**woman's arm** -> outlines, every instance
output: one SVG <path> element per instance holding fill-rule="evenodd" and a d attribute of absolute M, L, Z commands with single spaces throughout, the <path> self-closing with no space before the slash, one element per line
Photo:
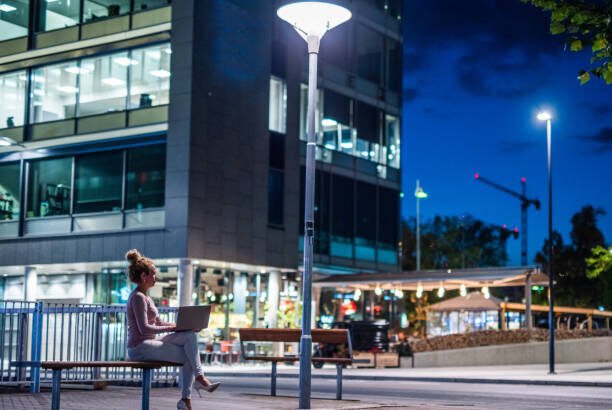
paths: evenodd
<path fill-rule="evenodd" d="M 155 319 L 155 324 L 159 326 L 175 326 L 175 324 L 170 322 L 166 322 L 162 320 L 161 319 L 159 315 L 157 315 Z"/>
<path fill-rule="evenodd" d="M 175 325 L 169 323 L 161 322 L 165 324 L 158 323 L 159 316 L 156 317 L 154 325 L 149 324 L 147 318 L 147 312 L 146 297 L 144 294 L 136 293 L 132 298 L 132 307 L 136 323 L 141 334 L 161 333 L 175 330 Z"/>

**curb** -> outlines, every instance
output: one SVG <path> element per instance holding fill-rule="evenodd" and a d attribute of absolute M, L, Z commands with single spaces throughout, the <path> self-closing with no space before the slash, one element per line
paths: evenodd
<path fill-rule="evenodd" d="M 456 383 L 489 384 L 531 385 L 571 386 L 582 387 L 603 387 L 608 388 L 612 387 L 612 382 L 567 381 L 553 380 L 544 380 L 530 379 L 526 380 L 512 379 L 469 378 L 457 377 L 428 377 L 406 376 L 385 376 L 363 375 L 343 375 L 343 380 L 389 381 L 439 382 Z M 261 378 L 270 378 L 270 373 L 225 372 L 211 372 L 209 371 L 205 373 L 210 376 L 219 378 L 228 377 Z M 276 378 L 294 379 L 298 379 L 300 375 L 289 373 L 278 373 Z M 320 375 L 313 374 L 312 379 L 336 379 L 335 375 L 318 374 Z"/>

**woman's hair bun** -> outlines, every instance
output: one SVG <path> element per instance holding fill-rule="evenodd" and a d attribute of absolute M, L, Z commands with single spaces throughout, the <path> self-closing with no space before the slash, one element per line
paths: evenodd
<path fill-rule="evenodd" d="M 134 264 L 135 263 L 142 257 L 140 253 L 135 249 L 131 249 L 133 250 L 129 250 L 126 254 L 126 260 L 130 262 L 130 264 Z"/>

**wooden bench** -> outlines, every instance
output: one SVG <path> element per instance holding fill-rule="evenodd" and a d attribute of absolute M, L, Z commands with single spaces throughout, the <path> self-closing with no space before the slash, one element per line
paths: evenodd
<path fill-rule="evenodd" d="M 149 410 L 149 400 L 151 384 L 151 374 L 152 370 L 167 366 L 180 367 L 182 364 L 171 363 L 167 362 L 143 361 L 93 361 L 89 362 L 81 361 L 75 361 L 71 362 L 67 361 L 44 361 L 39 364 L 44 369 L 52 369 L 52 399 L 51 410 L 60 410 L 60 394 L 61 370 L 76 368 L 109 368 L 124 367 L 142 369 L 142 391 L 141 410 Z"/>
<path fill-rule="evenodd" d="M 281 329 L 259 328 L 241 328 L 239 331 L 242 355 L 244 360 L 250 360 L 272 362 L 271 381 L 271 396 L 276 396 L 277 362 L 295 362 L 299 361 L 299 356 L 279 356 L 247 355 L 243 342 L 276 342 L 299 343 L 302 333 L 302 329 Z M 337 373 L 336 382 L 337 386 L 336 399 L 341 401 L 342 397 L 342 372 L 343 366 L 353 363 L 351 339 L 348 329 L 312 329 L 312 340 L 313 344 L 318 343 L 339 344 L 346 344 L 348 349 L 346 357 L 312 357 L 312 363 L 332 363 L 336 365 Z"/>

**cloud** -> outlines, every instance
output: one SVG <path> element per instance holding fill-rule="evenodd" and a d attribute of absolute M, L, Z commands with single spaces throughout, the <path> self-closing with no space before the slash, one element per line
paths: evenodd
<path fill-rule="evenodd" d="M 588 142 L 598 145 L 597 150 L 598 152 L 612 150 L 612 127 L 603 127 L 596 132 L 592 134 L 584 135 L 579 135 L 574 138 Z"/>

